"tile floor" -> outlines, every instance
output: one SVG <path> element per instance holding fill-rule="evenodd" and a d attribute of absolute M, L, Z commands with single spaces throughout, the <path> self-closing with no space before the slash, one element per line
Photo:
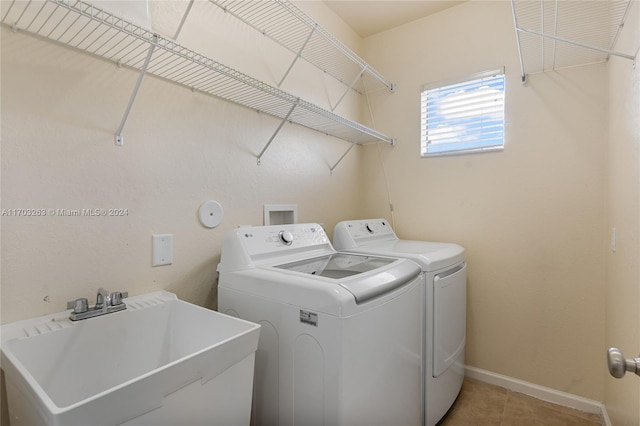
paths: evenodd
<path fill-rule="evenodd" d="M 583 412 L 547 402 L 519 393 L 472 379 L 466 378 L 458 398 L 448 413 L 437 426 L 598 426 L 602 426 L 601 416 Z"/>

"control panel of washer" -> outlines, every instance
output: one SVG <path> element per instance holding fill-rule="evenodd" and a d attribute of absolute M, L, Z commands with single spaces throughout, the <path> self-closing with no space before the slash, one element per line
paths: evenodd
<path fill-rule="evenodd" d="M 320 248 L 330 243 L 329 239 L 321 225 L 313 223 L 307 224 L 291 224 L 285 225 L 263 226 L 241 228 L 238 230 L 243 245 L 250 256 L 265 253 L 277 253 L 292 249 L 309 248 Z"/>

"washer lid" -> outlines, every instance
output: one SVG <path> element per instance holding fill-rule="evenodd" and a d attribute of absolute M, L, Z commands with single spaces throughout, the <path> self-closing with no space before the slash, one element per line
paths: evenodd
<path fill-rule="evenodd" d="M 358 304 L 383 294 L 401 286 L 415 279 L 421 272 L 420 268 L 412 262 L 401 259 L 393 259 L 342 253 L 336 253 L 324 256 L 311 258 L 274 266 L 275 268 L 322 277 L 327 284 L 332 284 L 328 279 L 336 280 L 335 284 L 339 285 L 349 291 L 354 297 Z"/>
<path fill-rule="evenodd" d="M 396 259 L 381 258 L 352 254 L 337 253 L 326 256 L 311 258 L 274 266 L 273 267 L 336 279 L 341 279 L 373 270 L 393 263 Z"/>
<path fill-rule="evenodd" d="M 451 243 L 443 243 L 408 240 L 388 240 L 372 242 L 359 246 L 349 251 L 353 252 L 384 256 L 392 256 L 410 259 L 419 264 L 423 271 L 433 271 L 450 266 L 464 260 L 464 250 L 461 246 Z"/>

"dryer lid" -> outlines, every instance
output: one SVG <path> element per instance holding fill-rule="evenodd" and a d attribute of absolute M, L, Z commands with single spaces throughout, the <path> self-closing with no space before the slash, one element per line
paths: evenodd
<path fill-rule="evenodd" d="M 453 265 L 464 260 L 464 250 L 461 246 L 451 243 L 444 243 L 408 240 L 392 240 L 390 241 L 377 241 L 362 245 L 350 251 L 383 256 L 393 256 L 410 259 L 419 264 L 423 271 L 433 271 Z"/>
<path fill-rule="evenodd" d="M 334 247 L 339 251 L 348 251 L 354 253 L 360 253 L 383 256 L 407 258 L 412 260 L 419 264 L 424 272 L 434 271 L 454 265 L 464 260 L 464 249 L 457 244 L 414 240 L 400 240 L 396 235 L 386 219 L 364 219 L 360 220 L 344 221 L 337 224 L 334 230 Z"/>

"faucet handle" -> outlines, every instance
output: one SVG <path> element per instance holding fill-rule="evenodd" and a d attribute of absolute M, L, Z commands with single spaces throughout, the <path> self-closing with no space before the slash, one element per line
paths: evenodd
<path fill-rule="evenodd" d="M 117 291 L 112 293 L 111 293 L 110 297 L 112 306 L 117 306 L 123 303 L 122 298 L 123 300 L 123 296 L 122 292 Z"/>
<path fill-rule="evenodd" d="M 88 311 L 88 299 L 86 298 L 77 298 L 73 303 L 73 313 L 77 313 L 75 314 L 82 313 Z"/>

